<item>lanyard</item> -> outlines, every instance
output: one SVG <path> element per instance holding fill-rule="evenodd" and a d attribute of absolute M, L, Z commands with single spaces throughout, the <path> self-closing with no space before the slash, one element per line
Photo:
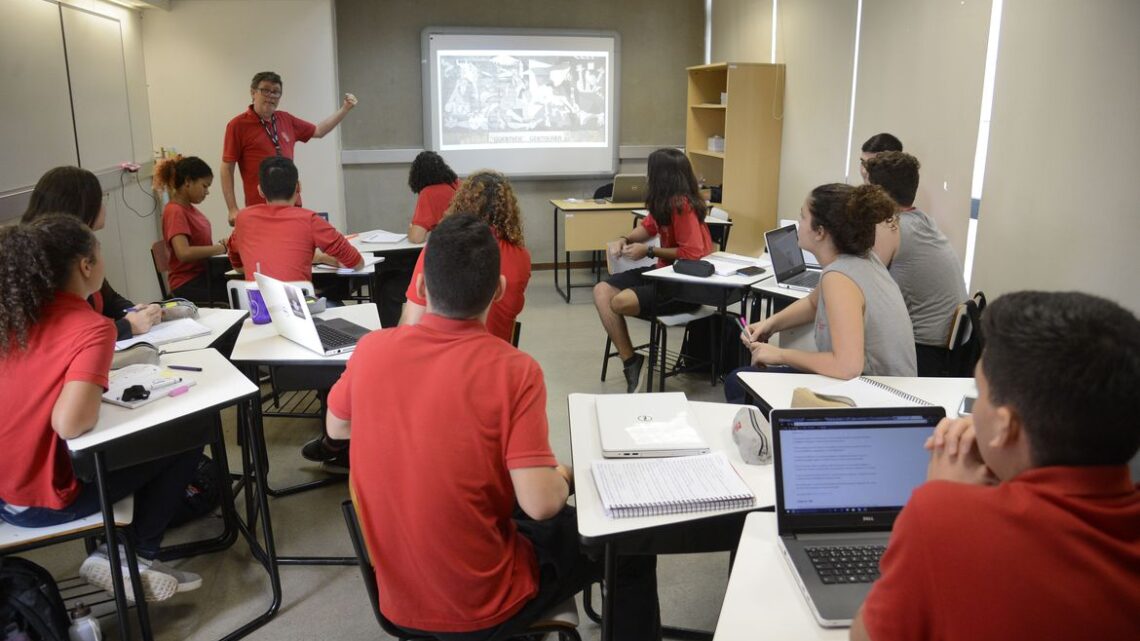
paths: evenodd
<path fill-rule="evenodd" d="M 264 119 L 259 119 L 260 123 L 273 144 L 277 156 L 282 156 L 282 150 L 279 141 L 278 129 L 276 119 L 276 115 L 275 113 L 271 115 L 270 122 L 272 125 L 272 131 Z"/>

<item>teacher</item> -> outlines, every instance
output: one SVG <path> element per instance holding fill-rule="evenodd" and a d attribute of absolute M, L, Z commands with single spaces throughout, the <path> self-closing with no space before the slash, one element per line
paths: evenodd
<path fill-rule="evenodd" d="M 258 168 L 264 159 L 275 155 L 293 159 L 295 143 L 322 138 L 336 127 L 357 104 L 357 98 L 351 93 L 345 94 L 343 103 L 337 111 L 316 125 L 279 110 L 278 104 L 282 96 L 282 79 L 276 72 L 264 71 L 253 75 L 250 89 L 251 103 L 246 111 L 230 120 L 226 128 L 221 169 L 222 191 L 229 213 L 229 223 L 232 227 L 239 209 L 234 190 L 234 169 L 236 164 L 242 177 L 246 206 L 264 203 L 264 198 L 258 193 Z"/>

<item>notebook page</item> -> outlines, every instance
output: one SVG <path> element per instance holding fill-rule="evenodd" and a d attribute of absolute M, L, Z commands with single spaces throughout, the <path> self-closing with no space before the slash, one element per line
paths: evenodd
<path fill-rule="evenodd" d="M 714 509 L 723 503 L 754 498 L 752 492 L 732 467 L 725 455 L 719 452 L 698 456 L 595 462 L 591 470 L 607 517 L 624 516 L 623 510 L 644 510 L 646 514 Z"/>
<path fill-rule="evenodd" d="M 116 342 L 115 350 L 121 350 L 137 343 L 144 342 L 157 346 L 172 342 L 209 334 L 211 332 L 210 328 L 190 318 L 183 318 L 159 323 L 151 327 L 146 333 Z"/>
<path fill-rule="evenodd" d="M 876 384 L 860 377 L 823 387 L 812 389 L 819 397 L 851 401 L 857 407 L 892 407 L 918 405 L 927 404 L 917 402 L 910 396 L 883 384 Z"/>

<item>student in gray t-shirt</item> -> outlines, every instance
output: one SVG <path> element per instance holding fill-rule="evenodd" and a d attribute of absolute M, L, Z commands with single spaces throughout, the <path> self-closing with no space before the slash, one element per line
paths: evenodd
<path fill-rule="evenodd" d="M 835 183 L 813 189 L 801 208 L 798 234 L 800 247 L 815 254 L 824 268 L 819 286 L 808 295 L 778 313 L 748 327 L 750 340 L 744 341 L 751 351 L 753 366 L 788 366 L 799 371 L 846 379 L 862 375 L 915 376 L 916 368 L 913 334 L 909 317 L 898 287 L 872 249 L 877 225 L 894 217 L 894 203 L 882 189 L 873 185 L 853 186 Z M 766 343 L 770 336 L 782 330 L 814 322 L 817 352 L 782 348 Z M 726 381 L 725 392 L 728 402 L 743 402 L 744 394 L 735 372 Z"/>
<path fill-rule="evenodd" d="M 897 283 L 907 307 L 913 325 L 919 376 L 946 376 L 948 340 L 957 306 L 967 298 L 961 263 L 953 247 L 927 214 L 913 207 L 919 180 L 920 162 L 913 156 L 903 152 L 883 152 L 864 162 L 869 183 L 882 187 L 897 203 L 897 226 L 879 224 L 874 250 Z"/>

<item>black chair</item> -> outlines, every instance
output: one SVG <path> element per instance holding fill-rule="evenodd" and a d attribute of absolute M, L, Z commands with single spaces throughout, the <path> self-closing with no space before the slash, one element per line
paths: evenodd
<path fill-rule="evenodd" d="M 600 199 L 611 198 L 613 194 L 613 183 L 611 182 L 598 187 L 595 191 L 593 197 L 595 200 Z"/>
<path fill-rule="evenodd" d="M 349 535 L 356 555 L 368 598 L 375 616 L 381 628 L 385 633 L 402 641 L 415 641 L 432 639 L 433 637 L 413 634 L 400 628 L 387 619 L 379 608 L 379 589 L 370 555 L 360 527 L 353 501 L 349 499 L 342 502 L 342 509 Z M 549 633 L 557 633 L 559 641 L 582 641 L 577 629 L 578 621 L 576 608 L 570 608 L 573 612 L 563 612 L 561 606 L 556 614 L 565 618 L 551 618 L 552 612 L 530 626 L 520 634 L 509 638 L 521 641 Z M 567 604 L 573 605 L 572 599 Z"/>
<path fill-rule="evenodd" d="M 981 355 L 984 343 L 980 330 L 981 315 L 986 305 L 986 298 L 983 292 L 978 291 L 969 299 L 958 305 L 948 344 L 947 375 L 953 377 L 973 377 L 974 369 Z"/>

